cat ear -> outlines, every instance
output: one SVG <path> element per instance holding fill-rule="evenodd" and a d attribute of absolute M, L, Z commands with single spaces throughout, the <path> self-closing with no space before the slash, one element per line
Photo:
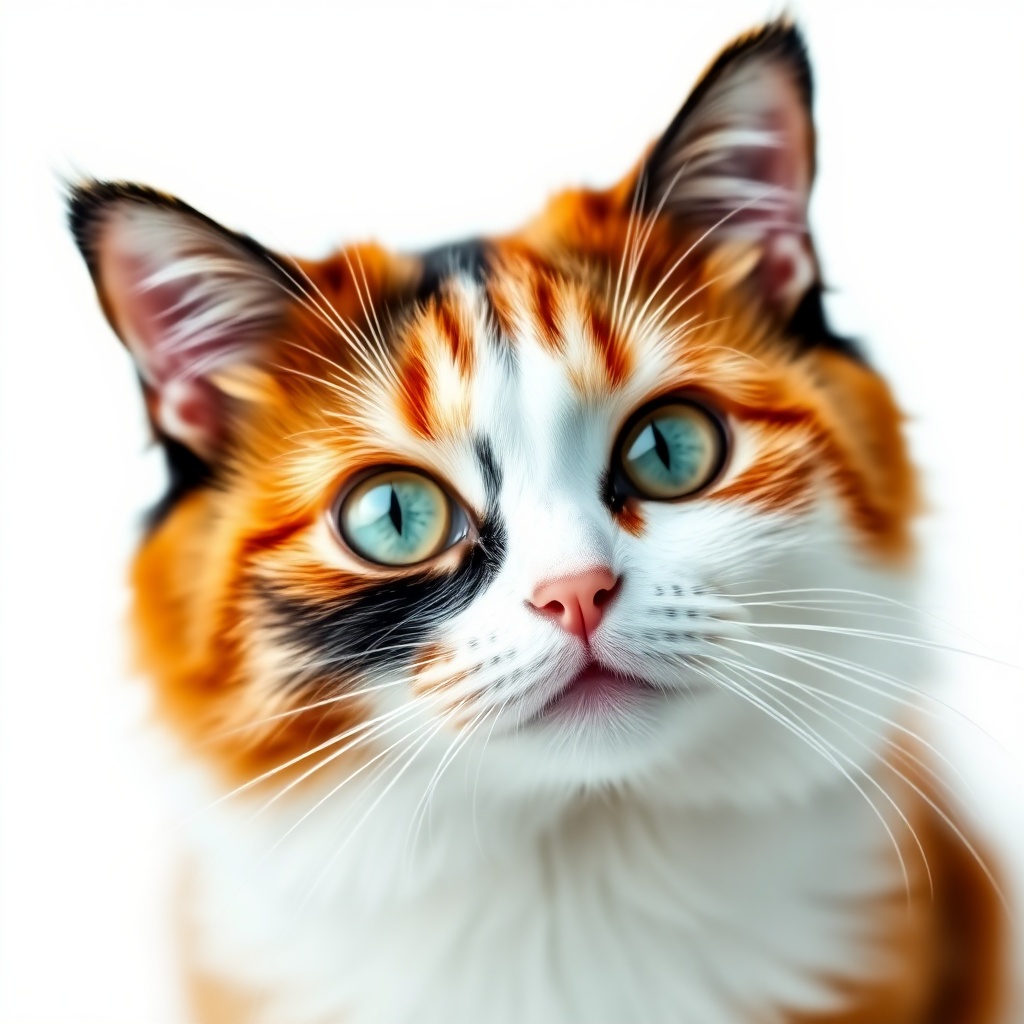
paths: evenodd
<path fill-rule="evenodd" d="M 229 400 L 216 381 L 226 367 L 255 360 L 267 342 L 269 332 L 284 319 L 291 301 L 292 283 L 278 261 L 253 240 L 225 229 L 175 198 L 132 184 L 91 182 L 72 187 L 69 199 L 70 227 L 90 270 L 107 318 L 133 357 L 142 382 L 153 426 L 162 439 L 178 442 L 204 461 L 214 462 L 224 440 Z"/>
<path fill-rule="evenodd" d="M 647 207 L 677 218 L 697 238 L 706 233 L 705 248 L 711 250 L 728 243 L 744 243 L 756 253 L 754 283 L 765 300 L 785 317 L 791 317 L 807 293 L 818 281 L 818 267 L 808 230 L 808 203 L 814 172 L 814 130 L 811 111 L 812 80 L 804 43 L 796 28 L 785 22 L 774 22 L 732 43 L 712 64 L 645 162 Z"/>

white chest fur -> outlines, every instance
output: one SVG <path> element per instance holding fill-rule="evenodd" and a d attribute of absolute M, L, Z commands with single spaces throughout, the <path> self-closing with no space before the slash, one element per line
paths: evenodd
<path fill-rule="evenodd" d="M 298 815 L 265 815 L 254 824 L 237 813 L 217 810 L 196 835 L 201 878 L 199 913 L 208 965 L 268 999 L 267 1020 L 369 1022 L 508 1022 L 684 1021 L 688 1024 L 731 1024 L 764 1017 L 766 1006 L 826 1010 L 835 998 L 823 979 L 861 976 L 879 967 L 870 902 L 903 886 L 885 830 L 857 792 L 839 788 L 821 790 L 804 805 L 759 811 L 696 811 L 622 795 L 583 798 L 499 813 L 479 808 L 476 824 L 460 830 L 437 820 L 413 844 L 393 814 L 372 816 L 349 843 L 336 815 L 312 815 L 279 845 L 273 845 Z"/>

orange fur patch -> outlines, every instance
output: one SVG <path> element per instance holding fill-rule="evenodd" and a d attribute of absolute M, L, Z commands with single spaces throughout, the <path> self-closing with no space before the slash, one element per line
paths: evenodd
<path fill-rule="evenodd" d="M 909 908 L 902 893 L 894 893 L 889 908 L 880 908 L 878 918 L 891 922 L 885 941 L 887 976 L 859 985 L 837 979 L 833 985 L 846 1007 L 833 1013 L 788 1015 L 785 1024 L 1002 1024 L 1008 1001 L 1007 916 L 994 885 L 966 845 L 922 798 L 904 785 L 900 801 L 920 840 L 935 891 L 929 890 L 920 853 L 905 835 L 904 854 L 912 874 L 913 898 Z M 948 810 L 918 768 L 902 759 L 900 770 L 947 814 Z M 980 854 L 991 868 L 992 860 L 982 845 Z M 977 838 L 968 834 L 967 839 L 978 850 Z"/>
<path fill-rule="evenodd" d="M 643 533 L 646 523 L 640 511 L 628 502 L 615 512 L 616 521 L 621 528 L 635 537 L 640 537 Z"/>

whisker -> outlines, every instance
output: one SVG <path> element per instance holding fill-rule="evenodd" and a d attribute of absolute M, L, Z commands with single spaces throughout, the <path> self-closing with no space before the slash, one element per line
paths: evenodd
<path fill-rule="evenodd" d="M 617 331 L 619 320 L 619 314 L 620 292 L 627 256 L 630 246 L 631 234 L 634 228 L 635 220 L 641 201 L 641 192 L 646 193 L 646 170 L 638 176 L 633 192 L 630 211 L 627 221 L 625 237 L 619 263 L 612 306 L 611 322 L 612 330 Z"/>
<path fill-rule="evenodd" d="M 375 352 L 377 360 L 382 369 L 397 388 L 404 389 L 405 385 L 398 375 L 388 352 L 383 337 L 379 336 L 372 341 L 368 339 L 361 329 L 357 328 L 366 345 Z M 373 335 L 367 304 L 373 309 L 369 289 L 360 255 L 356 251 L 356 256 L 367 291 L 366 299 L 364 302 L 363 292 L 356 277 L 347 249 L 344 255 L 350 271 L 358 300 L 371 335 Z M 379 323 L 374 310 L 373 317 L 377 324 L 379 331 Z"/>
<path fill-rule="evenodd" d="M 461 709 L 461 705 L 457 705 L 453 710 L 440 719 L 434 728 L 416 748 L 349 833 L 346 838 L 329 859 L 324 868 L 311 885 L 306 895 L 300 903 L 292 920 L 293 923 L 342 853 L 368 819 L 430 741 Z"/>
<path fill-rule="evenodd" d="M 484 707 L 467 727 L 455 735 L 424 788 L 424 792 L 412 814 L 406 835 L 406 863 L 409 864 L 416 851 L 423 822 L 428 816 L 432 798 L 441 779 L 449 766 L 455 759 L 491 709 Z"/>
<path fill-rule="evenodd" d="M 269 724 L 348 700 L 353 700 L 400 684 L 406 680 L 400 679 L 347 691 L 337 695 L 289 709 L 261 718 L 247 721 L 240 725 L 214 733 L 204 741 L 204 745 L 210 745 L 229 737 L 254 730 Z"/>
<path fill-rule="evenodd" d="M 971 656 L 1007 668 L 1024 672 L 1024 667 L 971 650 L 907 635 L 850 627 L 829 626 L 824 624 L 768 623 L 752 621 L 748 625 L 754 628 L 765 629 L 798 630 L 827 633 L 860 638 L 880 640 L 928 650 L 934 650 Z"/>
<path fill-rule="evenodd" d="M 251 789 L 270 778 L 312 756 L 353 736 L 358 738 L 332 754 L 331 760 L 363 741 L 366 737 L 358 735 L 374 729 L 380 724 L 410 711 L 408 704 L 399 708 L 391 710 L 343 731 L 249 780 L 216 799 L 195 815 L 190 820 Z M 328 761 L 324 761 L 298 779 L 299 782 Z"/>
<path fill-rule="evenodd" d="M 671 266 L 648 296 L 645 302 L 633 320 L 633 323 L 642 322 L 650 305 L 667 282 L 675 272 L 714 232 L 722 227 L 731 219 L 762 200 L 771 193 L 777 190 L 775 186 L 766 189 L 761 195 L 755 196 L 731 210 L 713 224 L 695 240 Z"/>
<path fill-rule="evenodd" d="M 888 760 L 876 753 L 876 758 L 886 767 L 909 786 L 940 818 L 962 844 L 985 875 L 1004 908 L 1008 916 L 1012 917 L 1009 902 L 989 866 L 966 835 L 952 819 L 946 810 L 937 803 L 934 798 Z M 937 773 L 910 752 L 899 747 L 901 755 L 914 761 L 945 788 L 950 789 Z M 872 750 L 869 747 L 824 712 L 805 705 L 834 724 L 866 750 Z M 767 671 L 755 666 L 750 667 L 759 674 Z M 790 695 L 794 699 L 803 704 L 796 696 Z M 931 882 L 931 875 L 929 870 L 929 882 Z M 765 685 L 773 685 L 765 681 Z M 803 688 L 801 684 L 795 684 L 799 687 Z"/>
<path fill-rule="evenodd" d="M 737 637 L 730 637 L 728 642 L 768 650 L 818 668 L 833 676 L 903 704 L 923 714 L 941 719 L 938 713 L 916 702 L 898 698 L 894 695 L 828 666 L 836 666 L 860 673 L 869 679 L 884 683 L 898 690 L 938 705 L 955 714 L 962 714 L 954 707 L 927 691 L 901 680 L 894 676 L 833 655 L 827 655 L 812 649 L 763 642 Z"/>
<path fill-rule="evenodd" d="M 356 249 L 356 257 L 366 294 L 373 326 L 375 327 L 376 338 L 379 344 L 382 355 L 387 356 L 387 348 L 383 330 L 380 323 L 375 306 L 372 300 L 372 294 L 367 277 L 361 255 Z M 370 322 L 368 318 L 368 326 Z"/>
<path fill-rule="evenodd" d="M 983 646 L 988 646 L 946 619 L 925 608 L 890 596 L 853 588 L 821 587 L 812 588 L 796 588 L 756 591 L 747 593 L 730 593 L 728 597 L 742 601 L 747 598 L 757 597 L 796 595 L 831 594 L 849 595 L 853 597 L 862 598 L 867 602 L 875 602 L 889 605 L 906 610 L 935 622 Z"/>
<path fill-rule="evenodd" d="M 248 721 L 242 724 L 213 734 L 205 740 L 205 744 L 210 744 L 231 736 L 256 729 L 273 722 L 304 714 L 310 711 L 326 707 L 413 682 L 423 669 L 438 664 L 447 663 L 448 659 L 443 656 L 417 661 L 418 673 L 389 679 L 388 681 L 351 690 L 346 689 L 340 693 L 292 708 L 261 718 Z M 344 663 L 328 661 L 324 664 L 337 666 Z M 325 681 L 323 687 L 334 685 L 331 681 Z M 409 649 L 415 649 L 420 644 L 409 644 Z M 319 671 L 318 666 L 313 666 L 312 671 Z"/>
<path fill-rule="evenodd" d="M 902 681 L 891 675 L 871 669 L 851 661 L 805 648 L 766 643 L 730 636 L 729 643 L 762 648 L 818 668 L 835 677 L 887 698 L 897 703 L 902 703 L 918 712 L 941 721 L 941 716 L 930 708 L 914 702 L 903 701 L 883 690 L 879 690 L 863 680 L 852 677 L 830 666 L 838 666 L 860 673 L 869 678 L 924 699 L 952 713 L 996 745 L 1014 764 L 1018 764 L 1016 757 L 994 736 L 962 711 L 933 694 Z"/>
<path fill-rule="evenodd" d="M 308 286 L 301 285 L 279 262 L 274 261 L 276 266 L 298 287 L 308 296 L 310 304 L 305 307 L 322 314 L 320 318 L 350 345 L 352 351 L 368 371 L 384 385 L 390 371 L 393 381 L 393 370 L 388 362 L 381 364 L 375 359 L 370 358 L 367 350 L 378 355 L 362 330 L 358 325 L 345 320 L 309 276 L 296 261 L 291 260 L 293 267 L 302 277 Z M 322 307 L 314 300 L 314 292 L 322 302 Z M 358 294 L 358 286 L 353 274 L 353 281 Z"/>
<path fill-rule="evenodd" d="M 361 402 L 372 401 L 377 397 L 367 386 L 366 382 L 351 370 L 343 366 L 315 349 L 286 338 L 280 341 L 292 348 L 319 359 L 331 367 L 335 374 L 347 379 L 351 386 L 346 391 L 353 399 Z M 321 378 L 312 377 L 312 379 L 327 382 Z M 317 431 L 302 431 L 301 433 L 311 433 Z M 341 386 L 341 381 L 336 382 Z"/>
<path fill-rule="evenodd" d="M 353 771 L 290 825 L 250 867 L 239 883 L 227 898 L 218 915 L 218 920 L 222 917 L 262 863 L 319 808 L 351 781 L 397 747 L 422 731 L 432 723 L 428 722 L 417 726 Z M 243 824 L 248 825 L 270 804 L 267 804 Z"/>
<path fill-rule="evenodd" d="M 766 674 L 792 685 L 793 681 L 766 671 L 757 666 L 732 663 L 733 668 L 745 673 L 749 682 L 763 692 L 762 685 L 785 696 L 810 712 L 818 715 L 838 728 L 854 742 L 906 782 L 913 787 L 911 782 L 874 749 L 855 736 L 853 732 L 840 724 L 833 718 L 796 695 L 764 678 Z M 934 882 L 926 852 L 916 830 L 902 809 L 877 779 L 832 743 L 819 735 L 820 740 L 869 780 L 893 808 L 907 829 L 917 848 L 926 872 L 930 895 L 934 900 Z M 810 728 L 805 719 L 790 710 L 799 721 Z M 760 677 L 760 684 L 753 679 L 752 674 Z"/>
<path fill-rule="evenodd" d="M 885 829 L 898 858 L 909 909 L 912 899 L 909 872 L 899 844 L 891 827 L 881 812 L 863 788 L 839 762 L 839 756 L 863 773 L 863 769 L 824 740 L 790 709 L 783 706 L 783 710 L 800 722 L 799 727 L 779 711 L 755 696 L 737 683 L 720 673 L 716 673 L 720 682 L 734 692 L 745 698 L 807 743 L 837 769 L 862 797 Z M 883 791 L 883 795 L 892 802 L 890 797 Z M 756 686 L 751 679 L 747 681 Z M 872 778 L 864 772 L 867 778 Z"/>
<path fill-rule="evenodd" d="M 634 252 L 630 261 L 630 270 L 625 291 L 625 298 L 628 299 L 631 295 L 636 272 L 641 262 L 644 251 L 667 201 L 679 180 L 686 171 L 688 167 L 684 164 L 675 173 L 666 185 L 654 210 L 645 218 L 646 224 L 642 234 L 638 233 L 634 241 Z M 626 333 L 632 333 L 639 317 L 635 312 L 624 326 Z M 644 198 L 646 195 L 646 165 L 643 166 L 642 175 L 644 183 Z M 641 198 L 641 208 L 644 203 Z"/>
<path fill-rule="evenodd" d="M 940 750 L 918 733 L 899 722 L 830 691 L 820 689 L 801 681 L 793 680 L 769 671 L 762 666 L 758 666 L 740 653 L 744 664 L 783 682 L 798 686 L 806 692 L 826 699 L 832 703 L 844 705 L 881 722 L 891 729 L 905 734 L 915 742 L 926 748 L 946 765 L 957 777 L 967 790 L 971 790 L 970 784 L 950 759 L 945 756 Z M 918 713 L 924 710 L 917 704 L 868 686 L 869 690 L 907 707 Z M 932 773 L 938 781 L 941 777 L 914 755 L 906 752 L 907 756 L 913 758 L 924 770 Z M 881 732 L 871 730 L 878 736 L 890 742 L 895 742 Z M 809 662 L 802 662 L 810 667 L 825 669 L 823 666 L 813 665 Z"/>

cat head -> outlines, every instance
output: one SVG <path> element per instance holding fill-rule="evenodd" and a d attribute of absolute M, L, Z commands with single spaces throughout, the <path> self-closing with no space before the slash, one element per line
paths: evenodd
<path fill-rule="evenodd" d="M 853 638 L 827 626 L 828 595 L 900 595 L 909 554 L 914 485 L 892 396 L 856 347 L 830 331 L 823 312 L 821 272 L 807 221 L 815 158 L 810 68 L 797 30 L 779 21 L 736 41 L 712 64 L 665 133 L 615 187 L 565 192 L 519 232 L 407 256 L 360 243 L 317 262 L 280 256 L 160 192 L 132 184 L 87 182 L 72 189 L 70 220 L 108 318 L 135 361 L 154 435 L 165 451 L 172 485 L 151 518 L 134 567 L 136 645 L 164 713 L 202 758 L 239 780 L 354 771 L 373 762 L 439 772 L 461 750 L 478 750 L 486 784 L 511 792 L 649 782 L 661 773 L 683 799 L 770 798 L 835 772 L 841 733 L 791 701 L 872 700 L 848 662 Z M 891 669 L 890 650 L 856 655 L 860 671 Z"/>

